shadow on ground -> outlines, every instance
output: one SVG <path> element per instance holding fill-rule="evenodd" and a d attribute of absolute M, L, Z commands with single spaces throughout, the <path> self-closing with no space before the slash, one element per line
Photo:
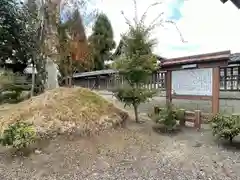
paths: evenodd
<path fill-rule="evenodd" d="M 235 152 L 235 151 L 239 151 L 240 153 L 240 137 L 236 137 L 233 141 L 234 142 L 230 142 L 225 140 L 216 141 L 217 144 L 221 147 L 225 149 L 231 150 Z"/>

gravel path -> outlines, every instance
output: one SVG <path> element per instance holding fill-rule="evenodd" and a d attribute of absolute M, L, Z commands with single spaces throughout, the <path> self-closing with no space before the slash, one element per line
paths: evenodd
<path fill-rule="evenodd" d="M 112 180 L 116 179 L 123 180 L 138 180 L 149 180 L 153 179 L 160 180 L 195 180 L 199 179 L 214 180 L 235 180 L 240 179 L 240 155 L 239 150 L 233 149 L 228 150 L 222 147 L 218 147 L 211 137 L 211 134 L 207 129 L 202 132 L 197 132 L 192 129 L 184 129 L 181 133 L 176 136 L 164 136 L 153 132 L 150 126 L 148 122 L 139 126 L 134 123 L 129 124 L 128 128 L 109 131 L 95 137 L 87 138 L 66 139 L 61 137 L 45 144 L 40 151 L 25 158 L 11 157 L 8 151 L 1 150 L 0 159 L 0 179 L 7 180 L 19 179 L 24 180 L 52 180 L 56 179 L 61 180 L 97 180 L 101 179 L 106 180 Z"/>
<path fill-rule="evenodd" d="M 196 180 L 200 179 L 205 180 L 240 180 L 240 146 L 233 148 L 229 148 L 218 145 L 214 140 L 209 129 L 204 129 L 198 132 L 190 128 L 185 128 L 177 135 L 173 136 L 169 136 L 158 134 L 152 131 L 152 125 L 151 121 L 146 121 L 146 123 L 139 125 L 133 122 L 129 122 L 126 128 L 106 131 L 98 136 L 82 138 L 72 138 L 60 137 L 54 140 L 44 142 L 39 150 L 29 156 L 24 158 L 16 157 L 12 157 L 9 151 L 0 147 L 0 179 L 3 180 L 126 180 Z M 141 116 L 143 119 L 147 116 Z"/>

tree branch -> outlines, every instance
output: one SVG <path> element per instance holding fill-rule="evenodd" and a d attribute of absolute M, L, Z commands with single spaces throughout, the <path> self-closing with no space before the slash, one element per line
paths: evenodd
<path fill-rule="evenodd" d="M 180 36 L 182 42 L 185 43 L 188 41 L 185 41 L 181 32 L 177 26 L 176 23 L 170 20 L 167 20 L 166 23 L 169 23 L 173 25 L 173 27 L 174 25 L 176 29 Z"/>
<path fill-rule="evenodd" d="M 141 24 L 145 22 L 144 21 L 150 8 L 151 8 L 158 5 L 163 4 L 159 2 L 155 2 L 157 3 L 154 3 L 147 7 L 147 8 L 141 17 L 140 22 Z"/>
<path fill-rule="evenodd" d="M 133 19 L 135 23 L 135 26 L 139 25 L 138 24 L 138 17 L 137 4 L 136 0 L 133 0 L 134 6 L 135 17 Z"/>
<path fill-rule="evenodd" d="M 147 28 L 147 32 L 148 31 L 152 30 L 158 26 L 164 27 L 164 23 L 168 23 L 174 26 L 179 34 L 180 38 L 183 43 L 185 43 L 188 41 L 184 40 L 184 39 L 182 34 L 180 30 L 176 24 L 176 23 L 170 20 L 165 20 L 161 17 L 164 15 L 164 12 L 161 12 L 161 13 L 157 15 L 157 17 L 153 19 Z M 134 25 L 136 26 L 144 24 L 144 20 L 146 19 L 148 11 L 153 7 L 162 4 L 162 2 L 157 2 L 153 3 L 147 7 L 147 8 L 141 17 L 139 21 L 138 19 L 137 8 L 137 1 L 135 0 L 133 0 L 134 6 L 134 8 L 135 16 L 133 20 L 134 20 Z M 123 11 L 121 11 L 121 13 L 123 16 L 126 22 L 126 23 L 130 28 L 133 27 L 130 20 L 126 17 Z"/>

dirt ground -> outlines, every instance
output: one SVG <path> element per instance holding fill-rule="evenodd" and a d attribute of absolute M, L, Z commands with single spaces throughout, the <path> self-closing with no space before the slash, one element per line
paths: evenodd
<path fill-rule="evenodd" d="M 10 108 L 11 108 L 11 104 L 2 104 L 4 105 L 0 105 L 0 116 L 7 110 Z"/>
<path fill-rule="evenodd" d="M 166 136 L 158 134 L 152 131 L 150 122 L 139 125 L 132 122 L 125 128 L 103 132 L 101 135 L 89 138 L 75 138 L 70 140 L 62 137 L 49 142 L 45 142 L 41 149 L 32 154 L 28 157 L 12 157 L 10 153 L 2 147 L 0 151 L 0 179 L 7 180 L 65 180 L 97 180 L 101 179 L 106 180 L 110 180 L 117 179 L 122 180 L 126 179 L 137 180 L 149 180 L 153 179 L 160 180 L 195 180 L 199 179 L 214 180 L 240 179 L 240 149 L 236 149 L 219 146 L 214 141 L 209 130 L 203 130 L 199 133 L 193 129 L 189 128 L 184 129 L 180 134 L 172 136 Z"/>
<path fill-rule="evenodd" d="M 14 157 L 7 148 L 0 147 L 0 179 L 3 180 L 126 180 L 196 180 L 200 179 L 209 180 L 240 180 L 240 146 L 237 142 L 234 147 L 219 145 L 213 138 L 210 130 L 207 126 L 198 132 L 192 128 L 184 128 L 179 134 L 170 136 L 156 133 L 152 129 L 152 123 L 142 113 L 141 118 L 145 119 L 146 123 L 140 125 L 130 121 L 125 128 L 120 128 L 104 132 L 97 136 L 81 138 L 79 137 L 72 138 L 60 137 L 50 141 L 46 141 L 33 153 L 27 157 Z"/>

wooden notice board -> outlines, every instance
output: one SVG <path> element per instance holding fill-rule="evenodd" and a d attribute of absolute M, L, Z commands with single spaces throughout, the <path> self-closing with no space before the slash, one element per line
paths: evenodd
<path fill-rule="evenodd" d="M 219 109 L 220 69 L 221 66 L 226 66 L 230 57 L 230 51 L 224 51 L 220 52 L 183 57 L 165 60 L 161 65 L 161 69 L 166 70 L 166 102 L 172 102 L 172 99 L 200 100 L 207 100 L 212 102 L 212 113 L 215 114 L 219 113 Z"/>

